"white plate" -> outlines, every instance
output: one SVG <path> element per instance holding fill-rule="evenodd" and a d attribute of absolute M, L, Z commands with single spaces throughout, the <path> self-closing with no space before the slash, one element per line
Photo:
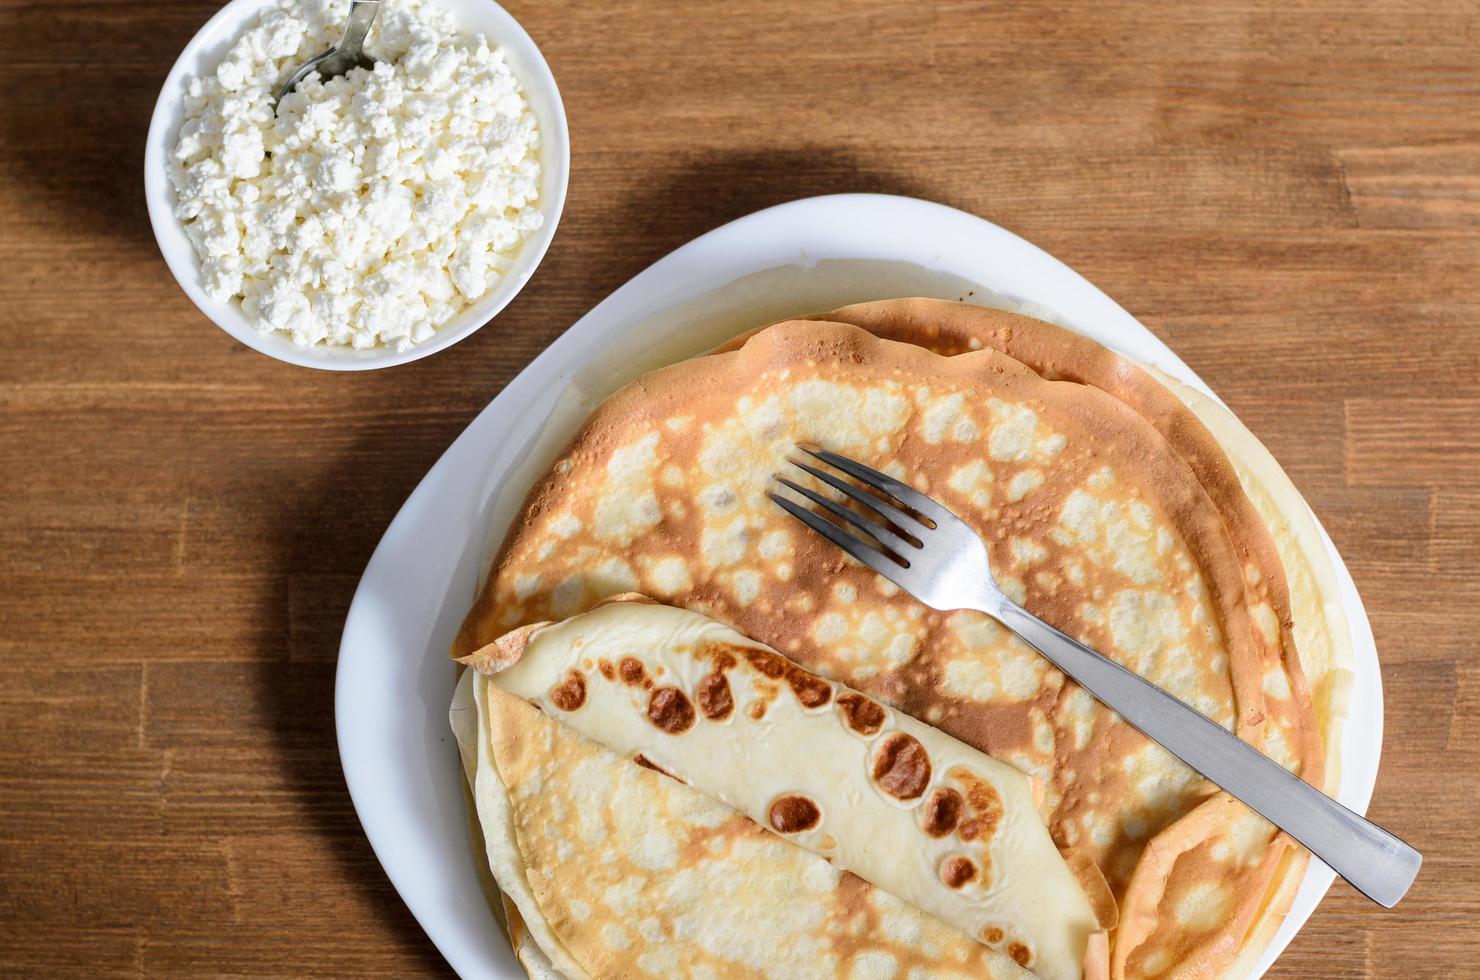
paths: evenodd
<path fill-rule="evenodd" d="M 187 44 L 165 80 L 153 114 L 146 143 L 144 175 L 147 208 L 158 245 L 176 281 L 205 316 L 243 344 L 282 361 L 312 368 L 348 371 L 370 370 L 406 363 L 439 351 L 475 332 L 508 305 L 534 273 L 554 235 L 565 203 L 569 169 L 569 140 L 566 117 L 555 79 L 537 46 L 515 19 L 492 0 L 436 0 L 437 5 L 449 11 L 461 33 L 486 35 L 491 45 L 501 46 L 540 124 L 541 206 L 545 224 L 525 240 L 506 276 L 486 295 L 441 326 L 433 337 L 404 351 L 379 347 L 367 351 L 325 346 L 301 347 L 281 332 L 263 334 L 242 313 L 239 302 L 221 303 L 206 294 L 201 280 L 199 259 L 175 213 L 176 196 L 165 169 L 183 120 L 184 84 L 186 77 L 214 72 L 235 40 L 269 4 L 264 0 L 233 0 L 216 13 Z"/>
<path fill-rule="evenodd" d="M 476 867 L 486 860 L 470 836 L 459 759 L 446 719 L 456 674 L 445 653 L 474 596 L 492 541 L 500 538 L 532 481 L 593 403 L 647 368 L 707 349 L 748 327 L 789 314 L 823 311 L 846 303 L 904 295 L 984 299 L 1050 313 L 1104 343 L 1212 393 L 1162 342 L 1084 278 L 1023 239 L 972 215 L 920 200 L 878 195 L 837 195 L 800 200 L 750 215 L 702 236 L 655 263 L 584 316 L 505 387 L 438 461 L 393 521 L 368 565 L 347 617 L 337 674 L 336 713 L 339 745 L 348 787 L 367 835 L 394 885 L 451 965 L 464 977 L 522 977 L 484 897 Z M 1374 785 L 1381 743 L 1382 699 L 1377 657 L 1367 618 L 1345 566 L 1327 538 L 1352 630 L 1356 674 L 1350 711 L 1362 723 L 1345 725 L 1340 802 L 1364 813 Z M 1313 860 L 1287 919 L 1259 967 L 1266 969 L 1312 912 L 1335 876 Z"/>

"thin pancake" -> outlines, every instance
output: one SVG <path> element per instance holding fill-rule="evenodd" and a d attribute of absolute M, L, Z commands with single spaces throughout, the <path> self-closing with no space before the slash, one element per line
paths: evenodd
<path fill-rule="evenodd" d="M 470 781 L 476 811 L 485 842 L 485 853 L 491 870 L 512 913 L 506 913 L 512 946 L 532 978 L 538 980 L 549 972 L 570 980 L 589 980 L 589 976 L 571 954 L 540 909 L 521 850 L 514 842 L 518 815 L 511 798 L 497 778 L 490 777 L 496 764 L 491 743 L 487 737 L 488 723 L 486 688 L 471 677 L 462 677 L 448 716 L 466 768 L 471 759 L 474 773 Z"/>
<path fill-rule="evenodd" d="M 1027 778 L 1015 769 L 840 685 L 833 684 L 701 614 L 632 598 L 535 630 L 519 629 L 470 660 L 497 664 L 494 684 L 536 704 L 547 716 L 733 807 L 790 840 L 992 946 L 1045 978 L 1079 978 L 1092 934 L 1102 931 L 1101 918 L 1045 831 Z M 1106 918 L 1113 916 L 1113 904 L 1102 882 Z"/>
<path fill-rule="evenodd" d="M 703 358 L 650 374 L 603 404 L 531 497 L 456 645 L 466 655 L 519 623 L 566 617 L 611 594 L 638 588 L 669 603 L 702 610 L 831 677 L 861 688 L 1042 779 L 1056 841 L 1086 848 L 1118 888 L 1128 881 L 1143 843 L 1208 795 L 1206 784 L 1063 680 L 1032 651 L 980 615 L 929 613 L 791 522 L 762 493 L 795 442 L 818 441 L 893 471 L 940 496 L 988 538 L 1000 580 L 1042 616 L 1146 674 L 1257 744 L 1265 718 L 1260 670 L 1238 559 L 1219 514 L 1184 462 L 1144 420 L 1110 395 L 1080 384 L 1046 381 L 996 350 L 944 358 L 837 324 L 792 322 L 759 333 L 739 352 Z"/>
<path fill-rule="evenodd" d="M 1004 980 L 1028 976 L 1013 961 L 759 827 L 747 818 L 572 731 L 532 706 L 497 689 L 481 673 L 466 672 L 453 705 L 454 731 L 482 758 L 467 772 L 480 800 L 502 794 L 513 820 L 485 822 L 486 850 L 516 855 L 518 873 L 506 859 L 501 881 L 527 898 L 509 918 L 521 960 L 534 978 L 675 976 L 807 978 L 891 976 L 918 970 L 933 978 L 989 977 Z M 527 941 L 530 933 L 541 934 L 568 963 L 558 974 L 540 948 Z M 472 734 L 455 719 L 477 718 Z"/>
<path fill-rule="evenodd" d="M 1289 584 L 1294 635 L 1300 663 L 1311 693 L 1311 706 L 1323 749 L 1323 789 L 1334 796 L 1340 784 L 1341 732 L 1353 677 L 1351 642 L 1335 574 L 1323 537 L 1309 507 L 1268 450 L 1227 409 L 1188 386 L 1152 368 L 1146 368 L 1198 416 L 1224 448 L 1246 492 L 1272 536 Z M 1309 853 L 1282 836 L 1283 851 L 1235 956 L 1222 967 L 1224 976 L 1237 977 L 1250 973 L 1284 919 L 1309 863 Z M 1141 944 L 1123 941 L 1119 952 L 1123 963 L 1140 945 L 1147 956 L 1188 939 L 1176 925 L 1161 934 L 1149 934 Z M 1194 974 L 1179 966 L 1168 972 L 1169 977 Z M 1237 822 L 1252 816 L 1239 806 Z M 1258 894 L 1251 881 L 1241 894 Z"/>
<path fill-rule="evenodd" d="M 1349 653 L 1340 635 L 1343 626 L 1334 590 L 1334 579 L 1313 522 L 1298 495 L 1266 451 L 1225 411 L 1213 403 L 1199 404 L 1183 392 L 1175 393 L 1189 401 L 1189 407 L 1198 414 L 1194 417 L 1178 404 L 1167 404 L 1165 390 L 1147 379 L 1128 386 L 1132 389 L 1150 384 L 1148 400 L 1131 398 L 1132 407 L 1138 405 L 1156 421 L 1157 413 L 1186 416 L 1175 426 L 1165 426 L 1163 435 L 1174 451 L 1181 449 L 1184 461 L 1212 460 L 1211 469 L 1216 475 L 1222 454 L 1206 432 L 1209 427 L 1223 443 L 1263 520 L 1254 529 L 1253 537 L 1270 532 L 1263 530 L 1264 523 L 1276 528 L 1275 537 L 1283 563 L 1291 567 L 1290 579 L 1296 586 L 1293 602 L 1295 608 L 1294 625 L 1301 642 L 1293 647 L 1304 657 L 1305 672 L 1317 692 L 1316 709 L 1327 753 L 1334 761 L 1336 721 L 1342 712 L 1345 671 L 1341 669 Z M 1239 903 L 1237 915 L 1231 915 L 1225 934 L 1199 934 L 1197 930 L 1187 930 L 1172 916 L 1161 916 L 1159 932 L 1141 931 L 1145 939 L 1118 949 L 1119 966 L 1122 970 L 1130 953 L 1140 946 L 1138 962 L 1154 961 L 1161 951 L 1170 950 L 1174 961 L 1194 962 L 1212 970 L 1211 961 L 1185 941 L 1189 938 L 1205 942 L 1205 948 L 1227 951 L 1229 935 L 1238 941 L 1245 907 L 1256 909 L 1253 922 L 1244 933 L 1231 969 L 1248 966 L 1271 935 L 1292 895 L 1305 861 L 1304 851 L 1286 848 L 1275 869 L 1269 872 L 1271 883 L 1262 893 L 1257 882 L 1250 882 L 1247 871 L 1227 866 L 1227 848 L 1219 848 L 1221 858 L 1202 871 L 1210 876 L 1205 882 L 1177 871 L 1173 889 L 1234 881 Z M 1010 340 L 1015 335 L 1028 337 L 1013 352 L 1031 359 L 1033 350 L 1048 351 L 1049 356 L 1037 358 L 1039 368 L 1054 377 L 1053 363 L 1076 361 L 1068 355 L 1080 350 L 1078 377 L 1086 383 L 1098 386 L 1117 396 L 1125 394 L 1117 387 L 1128 378 L 1145 377 L 1134 365 L 1094 344 L 1079 338 L 1056 353 L 1053 348 L 1056 336 L 1065 333 L 1037 322 L 988 311 L 984 314 L 998 324 L 1015 328 L 995 335 L 1000 340 Z M 963 316 L 952 331 L 938 327 L 921 330 L 917 317 L 914 326 L 890 327 L 888 317 L 870 317 L 854 309 L 843 313 L 848 317 L 880 331 L 924 343 L 932 343 L 928 335 L 933 331 L 937 336 L 936 346 L 943 350 L 969 349 L 976 344 L 991 346 L 972 334 L 972 316 Z M 603 594 L 632 587 L 638 577 L 631 569 L 608 563 L 604 569 L 598 569 L 582 587 L 587 593 L 583 596 L 572 595 L 576 590 L 568 584 L 563 600 L 568 604 L 588 603 Z M 1191 854 L 1209 834 L 1197 832 L 1204 819 L 1169 833 L 1161 842 L 1163 852 L 1178 842 Z M 1298 718 L 1292 728 L 1290 712 L 1275 702 L 1269 712 L 1286 743 L 1299 743 L 1302 739 Z M 1260 651 L 1259 661 L 1265 684 L 1273 683 L 1276 694 L 1283 694 L 1278 680 L 1272 681 L 1268 668 L 1273 647 L 1268 641 L 1268 614 L 1260 611 L 1261 603 L 1255 603 L 1255 613 L 1266 620 L 1265 637 L 1256 637 Z M 1320 647 L 1320 642 L 1307 642 L 1312 635 L 1319 641 L 1323 635 L 1329 635 L 1330 665 L 1336 669 L 1325 671 L 1305 653 L 1305 646 Z M 1236 503 L 1242 498 L 1235 484 L 1228 480 L 1226 468 L 1221 479 L 1213 481 L 1213 496 Z M 1297 710 L 1305 701 L 1287 668 L 1282 665 L 1281 673 Z M 1323 598 L 1329 614 L 1324 625 L 1319 615 L 1309 615 L 1299 605 L 1313 595 L 1318 609 Z M 987 648 L 981 660 L 989 661 L 979 673 L 1001 674 L 1002 659 Z M 480 614 L 485 617 L 491 608 L 497 608 L 491 584 L 480 603 Z M 508 621 L 517 622 L 522 600 L 505 602 L 501 612 L 512 614 Z M 1167 882 L 1155 883 L 1152 864 L 1148 864 L 1138 875 L 1165 891 Z M 668 562 L 657 570 L 668 573 L 688 571 L 681 563 Z M 589 557 L 611 558 L 611 549 L 594 548 L 586 552 Z M 506 544 L 498 571 L 510 572 L 509 548 Z M 1131 824 L 1141 824 L 1136 829 L 1156 830 L 1137 814 L 1131 813 Z M 1250 549 L 1247 540 L 1241 545 L 1235 544 L 1236 551 L 1243 556 L 1259 551 Z M 484 618 L 484 637 L 496 633 L 500 624 L 491 624 Z M 1265 562 L 1264 569 L 1273 569 L 1273 577 L 1283 580 L 1279 565 Z M 1292 645 L 1283 642 L 1278 645 L 1279 655 L 1287 659 Z M 1326 770 L 1328 785 L 1334 785 L 1335 765 L 1329 765 Z M 1203 847 L 1200 853 L 1189 858 L 1195 864 L 1212 851 Z M 509 542 L 529 535 L 527 526 L 523 532 L 516 528 Z M 1225 516 L 1220 512 L 1225 531 L 1231 539 L 1235 537 Z M 923 710 L 929 711 L 932 701 L 927 691 L 922 698 Z M 1138 850 L 1132 841 L 1124 841 L 1123 854 Z M 1302 760 L 1287 754 L 1287 765 L 1302 766 Z M 538 592 L 542 587 L 525 578 L 523 586 Z M 471 617 L 464 632 L 477 629 L 480 624 Z M 957 681 L 970 672 L 969 666 L 959 666 Z M 1182 798 L 1194 805 L 1200 797 L 1196 793 Z M 527 573 L 539 566 L 531 560 L 523 570 Z M 1273 609 L 1276 601 L 1266 593 L 1264 601 Z M 578 541 L 574 547 L 590 548 L 590 541 Z M 1128 883 L 1129 873 L 1120 877 L 1121 888 Z M 762 582 L 763 591 L 773 588 L 772 583 Z M 949 712 L 954 705 L 944 701 L 944 711 Z M 1164 877 L 1170 881 L 1174 871 L 1167 870 Z M 583 533 L 578 529 L 571 536 L 580 539 Z M 559 526 L 560 530 L 570 530 L 566 521 Z M 1071 693 L 1058 700 L 1072 700 L 1075 696 Z M 1307 573 L 1296 568 L 1301 563 L 1307 566 Z M 1309 777 L 1314 771 L 1306 766 L 1303 771 Z M 1206 422 L 1206 428 L 1198 424 L 1198 416 Z M 567 457 L 562 466 L 569 467 L 572 461 Z M 1158 403 L 1156 391 L 1162 392 L 1163 399 Z M 902 304 L 877 304 L 883 308 Z M 557 479 L 562 475 L 557 471 L 550 479 Z M 939 706 L 945 699 L 935 699 L 934 703 Z M 505 584 L 512 585 L 512 576 Z M 557 550 L 552 544 L 550 554 Z"/>
<path fill-rule="evenodd" d="M 1322 534 L 1307 503 L 1266 447 L 1228 409 L 1189 386 L 1149 366 L 1144 369 L 1194 412 L 1223 448 L 1247 497 L 1273 540 L 1288 587 L 1294 640 L 1322 750 L 1320 786 L 1329 794 L 1335 794 L 1340 784 L 1341 731 L 1353 678 L 1351 640 L 1335 574 Z"/>

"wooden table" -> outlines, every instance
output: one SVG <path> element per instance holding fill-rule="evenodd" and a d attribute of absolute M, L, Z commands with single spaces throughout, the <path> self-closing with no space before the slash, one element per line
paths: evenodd
<path fill-rule="evenodd" d="M 338 767 L 331 714 L 337 636 L 360 571 L 402 500 L 461 428 L 535 354 L 617 285 L 692 236 L 765 205 L 828 191 L 912 193 L 966 209 L 1014 229 L 1084 272 L 1171 344 L 1270 445 L 1326 524 L 1363 592 L 1381 653 L 1387 702 L 1385 757 L 1371 813 L 1427 853 L 1425 871 L 1400 909 L 1383 914 L 1339 883 L 1279 964 L 1278 976 L 1464 976 L 1480 971 L 1480 651 L 1480 7 L 1456 0 L 1379 2 L 986 4 L 944 2 L 508 3 L 546 52 L 567 102 L 573 146 L 569 204 L 553 248 L 532 283 L 495 323 L 448 352 L 388 372 L 336 375 L 289 367 L 240 347 L 194 309 L 159 259 L 145 215 L 140 169 L 146 125 L 161 81 L 180 48 L 216 7 L 210 0 L 0 0 L 0 711 L 0 974 L 445 974 L 443 963 L 386 880 L 358 827 Z"/>

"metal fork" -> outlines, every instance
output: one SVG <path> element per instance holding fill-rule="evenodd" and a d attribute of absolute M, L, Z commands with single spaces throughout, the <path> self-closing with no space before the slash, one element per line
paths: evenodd
<path fill-rule="evenodd" d="M 928 606 L 941 610 L 971 609 L 994 617 L 1120 716 L 1178 758 L 1292 836 L 1360 892 L 1388 909 L 1404 896 L 1418 873 L 1423 856 L 1403 841 L 1331 799 L 1213 721 L 1150 682 L 1063 633 L 1007 598 L 992 578 L 986 544 L 964 521 L 929 497 L 906 484 L 858 462 L 823 449 L 803 446 L 801 451 L 858 481 L 864 490 L 829 471 L 793 458 L 790 462 L 859 505 L 867 514 L 844 506 L 822 494 L 778 475 L 777 481 L 867 537 L 861 537 L 788 498 L 768 491 L 770 497 L 790 514 Z"/>

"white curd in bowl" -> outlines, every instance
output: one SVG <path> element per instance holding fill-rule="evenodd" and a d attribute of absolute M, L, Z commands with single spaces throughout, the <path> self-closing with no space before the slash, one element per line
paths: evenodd
<path fill-rule="evenodd" d="M 382 344 L 402 350 L 427 339 L 465 305 L 484 296 L 505 270 L 527 233 L 541 227 L 537 122 L 502 54 L 482 37 L 461 37 L 447 12 L 420 0 L 387 0 L 368 39 L 375 70 L 358 69 L 325 82 L 312 75 L 274 109 L 272 97 L 284 76 L 338 39 L 346 4 L 324 0 L 279 0 L 239 37 L 214 72 L 187 80 L 184 121 L 169 164 L 177 212 L 199 257 L 207 293 L 223 303 L 239 298 L 244 313 L 260 331 L 282 331 L 302 346 L 325 343 L 367 348 Z"/>
<path fill-rule="evenodd" d="M 569 159 L 563 107 L 547 66 L 518 24 L 489 0 L 384 0 L 365 47 L 378 64 L 326 82 L 312 76 L 274 110 L 273 95 L 293 69 L 338 41 L 349 5 L 341 0 L 234 0 L 206 25 L 183 53 L 160 94 L 146 152 L 145 181 L 152 223 L 172 272 L 201 310 L 240 341 L 286 361 L 331 369 L 370 369 L 422 357 L 473 332 L 513 298 L 544 254 L 563 206 Z"/>

